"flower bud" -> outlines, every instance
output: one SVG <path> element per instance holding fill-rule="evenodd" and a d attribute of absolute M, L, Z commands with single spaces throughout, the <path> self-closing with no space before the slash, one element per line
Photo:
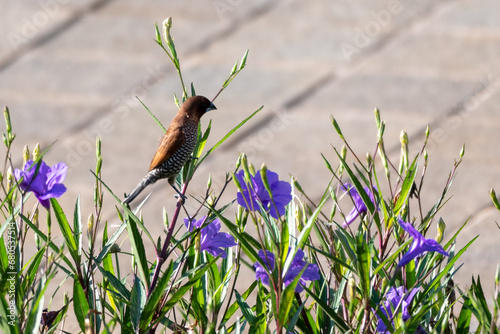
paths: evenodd
<path fill-rule="evenodd" d="M 12 171 L 12 167 L 11 169 L 10 165 L 7 171 L 7 192 L 11 192 L 10 191 L 15 184 L 15 182 L 16 182 Z"/>
<path fill-rule="evenodd" d="M 346 145 L 343 145 L 341 149 L 341 150 L 340 154 L 343 160 L 345 160 L 347 155 L 347 149 Z"/>
<path fill-rule="evenodd" d="M 500 211 L 500 205 L 499 200 L 494 189 L 492 188 L 490 191 L 490 196 L 492 200 L 495 207 Z"/>
<path fill-rule="evenodd" d="M 304 225 L 303 221 L 304 215 L 304 214 L 300 205 L 297 205 L 295 208 L 295 213 L 296 225 L 298 228 L 301 232 Z"/>
<path fill-rule="evenodd" d="M 400 139 L 401 143 L 403 146 L 407 146 L 409 142 L 408 135 L 403 129 L 400 135 Z"/>
<path fill-rule="evenodd" d="M 171 57 L 176 61 L 178 62 L 177 56 L 173 39 L 170 33 L 170 30 L 172 26 L 172 19 L 173 18 L 169 17 L 167 19 L 163 21 L 163 32 L 164 38 L 171 53 Z"/>
<path fill-rule="evenodd" d="M 368 152 L 366 155 L 366 159 L 368 167 L 369 169 L 371 165 L 372 165 L 373 161 L 373 159 L 370 153 Z"/>
<path fill-rule="evenodd" d="M 381 124 L 380 111 L 378 108 L 375 108 L 374 112 L 375 116 L 376 123 L 378 128 L 379 128 Z"/>
<path fill-rule="evenodd" d="M 301 193 L 303 193 L 303 190 L 301 186 L 298 181 L 294 178 L 292 180 L 292 184 L 294 188 L 295 188 Z"/>
<path fill-rule="evenodd" d="M 386 125 L 385 121 L 382 121 L 379 128 L 378 134 L 377 134 L 379 141 L 383 141 L 383 136 L 385 132 L 385 125 Z"/>
<path fill-rule="evenodd" d="M 460 158 L 464 158 L 463 157 L 465 153 L 465 144 L 463 144 L 463 145 L 460 152 Z"/>
<path fill-rule="evenodd" d="M 30 160 L 30 154 L 29 150 L 28 145 L 25 145 L 23 151 L 23 166 L 26 165 L 27 161 Z"/>
<path fill-rule="evenodd" d="M 169 17 L 163 21 L 163 32 L 165 40 L 168 40 L 169 32 L 169 31 L 172 26 L 172 19 L 173 18 Z"/>
<path fill-rule="evenodd" d="M 6 147 L 9 148 L 14 140 L 15 136 L 16 135 L 12 134 L 12 129 L 10 117 L 10 113 L 8 107 L 4 107 L 4 118 L 6 126 L 6 132 L 3 136 L 3 140 Z"/>
<path fill-rule="evenodd" d="M 334 127 L 337 133 L 342 140 L 346 140 L 345 139 L 344 135 L 343 135 L 341 130 L 340 127 L 337 122 L 333 116 L 331 116 L 331 120 L 332 124 Z"/>
<path fill-rule="evenodd" d="M 93 240 L 93 236 L 94 220 L 94 215 L 91 213 L 88 218 L 87 226 L 88 232 L 88 236 L 91 242 Z"/>
<path fill-rule="evenodd" d="M 495 277 L 495 285 L 498 287 L 500 283 L 500 267 L 498 264 L 497 267 Z"/>
<path fill-rule="evenodd" d="M 261 166 L 260 171 L 261 169 L 261 173 L 267 173 L 267 167 L 265 163 L 264 162 Z"/>
<path fill-rule="evenodd" d="M 39 159 L 41 151 L 40 146 L 40 145 L 41 144 L 37 143 L 33 151 L 33 160 L 35 161 Z"/>
<path fill-rule="evenodd" d="M 242 191 L 242 186 L 239 181 L 237 177 L 236 177 L 234 173 L 232 175 L 232 179 L 235 184 L 236 185 L 238 190 L 241 191 Z"/>
<path fill-rule="evenodd" d="M 355 291 L 356 283 L 352 274 L 350 274 L 348 280 L 348 299 L 353 299 L 355 295 Z"/>
<path fill-rule="evenodd" d="M 33 224 L 37 227 L 39 227 L 39 210 L 37 205 L 36 208 L 33 214 L 33 216 L 32 220 Z"/>
<path fill-rule="evenodd" d="M 103 162 L 102 156 L 101 143 L 101 139 L 98 137 L 96 137 L 96 173 L 97 175 L 101 173 L 100 172 L 102 165 L 102 160 Z"/>
<path fill-rule="evenodd" d="M 402 174 L 407 171 L 409 163 L 408 156 L 408 144 L 409 142 L 407 133 L 403 130 L 400 135 L 401 149 L 401 158 L 399 170 L 399 173 Z"/>
<path fill-rule="evenodd" d="M 263 163 L 260 170 L 261 173 L 260 173 L 264 186 L 268 192 L 271 197 L 272 197 L 272 193 L 270 188 L 267 176 L 267 166 Z"/>
<path fill-rule="evenodd" d="M 12 130 L 10 116 L 9 108 L 6 106 L 4 109 L 4 119 L 5 121 L 7 134 L 11 133 Z"/>
<path fill-rule="evenodd" d="M 242 157 L 244 154 L 245 153 L 241 154 L 240 154 L 237 160 L 236 165 L 236 169 L 234 170 L 238 170 L 240 168 L 242 161 Z"/>
<path fill-rule="evenodd" d="M 438 229 L 437 234 L 435 239 L 439 244 L 442 241 L 445 233 L 446 225 L 443 219 L 441 218 L 439 218 L 438 225 Z"/>
<path fill-rule="evenodd" d="M 248 163 L 246 154 L 242 154 L 241 159 L 242 166 L 244 171 L 244 178 L 245 182 L 249 182 L 250 180 L 251 175 L 254 175 L 255 173 L 254 171 L 253 174 Z"/>
<path fill-rule="evenodd" d="M 212 185 L 212 173 L 210 173 L 209 176 L 207 183 L 207 189 L 210 189 Z"/>

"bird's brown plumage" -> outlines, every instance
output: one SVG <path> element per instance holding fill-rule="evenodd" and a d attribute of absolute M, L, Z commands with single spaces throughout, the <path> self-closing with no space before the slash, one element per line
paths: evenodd
<path fill-rule="evenodd" d="M 148 185 L 153 183 L 162 178 L 168 178 L 169 182 L 174 188 L 178 192 L 174 185 L 174 181 L 177 174 L 192 153 L 196 139 L 199 120 L 207 111 L 216 109 L 210 100 L 202 96 L 193 96 L 185 101 L 173 119 L 162 140 L 151 162 L 148 173 L 138 186 L 131 192 L 123 202 L 129 203 Z"/>

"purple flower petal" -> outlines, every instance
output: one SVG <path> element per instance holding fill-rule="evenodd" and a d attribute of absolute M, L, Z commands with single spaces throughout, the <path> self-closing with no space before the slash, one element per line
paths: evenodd
<path fill-rule="evenodd" d="M 283 282 L 286 287 L 301 273 L 305 266 L 306 267 L 299 279 L 299 284 L 295 287 L 295 291 L 299 293 L 303 291 L 303 286 L 307 284 L 306 281 L 312 281 L 320 279 L 319 270 L 318 266 L 315 264 L 310 264 L 303 260 L 304 252 L 298 248 L 296 253 L 289 268 L 283 277 Z M 256 262 L 253 266 L 256 272 L 256 279 L 261 281 L 264 284 L 269 286 L 269 275 L 259 262 Z M 269 271 L 274 270 L 275 262 L 274 254 L 268 251 L 259 250 L 258 255 L 267 264 L 266 266 Z"/>
<path fill-rule="evenodd" d="M 233 238 L 234 237 L 227 233 L 219 232 L 220 228 L 221 228 L 220 221 L 216 219 L 210 223 L 206 224 L 202 226 L 206 220 L 206 216 L 199 220 L 190 222 L 189 218 L 185 218 L 184 221 L 186 227 L 190 232 L 201 227 L 200 245 L 201 251 L 206 251 L 210 254 L 214 256 L 219 256 L 219 255 L 223 258 L 227 258 L 227 253 L 224 248 L 226 248 L 237 245 Z"/>
<path fill-rule="evenodd" d="M 67 165 L 63 163 L 59 163 L 50 168 L 46 175 L 47 175 L 47 184 L 49 188 L 51 188 L 56 184 L 61 184 L 64 180 L 66 176 L 67 170 Z"/>
<path fill-rule="evenodd" d="M 249 184 L 245 183 L 244 176 L 244 171 L 242 169 L 235 175 L 243 191 L 237 193 L 237 200 L 238 204 L 251 211 L 255 211 L 259 210 L 259 203 L 272 217 L 276 219 L 285 214 L 287 205 L 292 199 L 291 190 L 291 186 L 288 182 L 280 181 L 277 173 L 267 170 L 266 174 L 272 197 L 264 186 L 260 170 L 253 176 L 252 176 Z"/>
<path fill-rule="evenodd" d="M 413 241 L 409 249 L 403 256 L 398 265 L 400 267 L 404 266 L 410 262 L 417 257 L 427 252 L 437 252 L 442 254 L 446 256 L 450 256 L 439 243 L 432 239 L 427 239 L 420 233 L 410 224 L 405 222 L 401 219 L 399 219 L 399 223 L 403 229 L 409 233 L 409 235 L 413 237 Z"/>
<path fill-rule="evenodd" d="M 393 313 L 396 309 L 399 312 L 401 312 L 403 321 L 407 321 L 411 316 L 409 312 L 408 308 L 411 302 L 415 295 L 419 290 L 419 288 L 414 288 L 408 293 L 404 287 L 401 286 L 397 288 L 391 287 L 385 296 L 385 300 L 380 308 L 381 312 L 384 314 L 386 319 L 390 321 L 394 324 L 393 319 Z M 377 332 L 383 334 L 389 334 L 390 332 L 387 327 L 385 323 L 377 313 L 376 315 L 379 320 L 377 324 Z"/>
<path fill-rule="evenodd" d="M 352 223 L 361 213 L 366 213 L 368 210 L 360 195 L 353 185 L 346 183 L 340 187 L 344 190 L 350 195 L 354 203 L 354 207 L 346 217 L 343 226 L 346 227 Z M 367 194 L 374 205 L 376 205 L 374 196 L 371 190 L 367 187 L 363 188 Z M 376 187 L 375 190 L 376 192 Z"/>
<path fill-rule="evenodd" d="M 65 193 L 67 189 L 62 183 L 63 182 L 67 172 L 67 166 L 63 163 L 58 163 L 51 168 L 41 161 L 36 166 L 33 161 L 29 159 L 24 166 L 23 170 L 17 169 L 14 171 L 14 175 L 17 181 L 23 180 L 22 181 L 19 186 L 22 191 L 30 191 L 34 193 L 36 197 L 43 206 L 48 209 L 50 206 L 49 198 L 56 198 L 61 196 Z"/>

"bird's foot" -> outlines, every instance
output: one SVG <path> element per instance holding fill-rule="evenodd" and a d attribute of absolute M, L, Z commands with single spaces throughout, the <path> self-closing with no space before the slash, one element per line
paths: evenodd
<path fill-rule="evenodd" d="M 188 198 L 184 195 L 179 193 L 177 194 L 174 195 L 174 196 L 178 201 L 181 200 L 183 205 L 184 203 L 185 205 L 185 200 Z"/>

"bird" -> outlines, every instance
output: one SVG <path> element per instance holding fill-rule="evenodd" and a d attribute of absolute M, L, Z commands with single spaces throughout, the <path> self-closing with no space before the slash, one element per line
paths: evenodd
<path fill-rule="evenodd" d="M 160 179 L 167 179 L 169 184 L 173 187 L 182 200 L 185 198 L 175 185 L 175 181 L 176 177 L 182 168 L 191 156 L 195 147 L 197 139 L 198 126 L 200 119 L 206 112 L 217 109 L 213 103 L 205 97 L 198 95 L 189 98 L 182 104 L 179 110 L 173 119 L 161 141 L 159 146 L 153 157 L 147 174 L 122 202 L 124 204 L 130 203 L 149 185 L 154 183 Z"/>

